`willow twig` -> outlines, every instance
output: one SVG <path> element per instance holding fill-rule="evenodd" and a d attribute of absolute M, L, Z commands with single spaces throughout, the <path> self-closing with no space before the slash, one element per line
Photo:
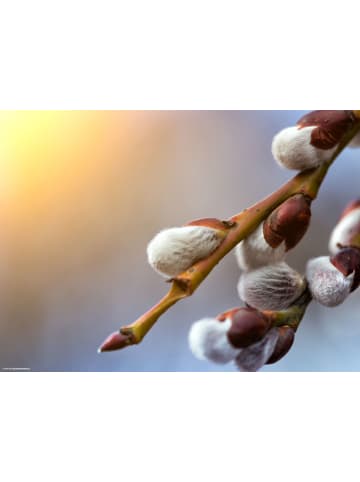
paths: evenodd
<path fill-rule="evenodd" d="M 226 235 L 222 243 L 211 255 L 195 264 L 189 269 L 170 281 L 171 286 L 168 292 L 157 304 L 131 324 L 120 328 L 119 333 L 127 338 L 124 346 L 140 343 L 144 337 L 160 317 L 172 306 L 180 300 L 191 296 L 214 268 L 236 245 L 251 234 L 269 215 L 272 211 L 289 198 L 297 194 L 303 194 L 314 200 L 317 196 L 323 181 L 331 165 L 360 129 L 359 121 L 348 133 L 341 142 L 330 160 L 313 169 L 301 172 L 294 177 L 269 196 L 252 206 L 244 210 L 226 221 L 227 229 Z M 360 111 L 352 111 L 356 118 L 360 120 Z M 306 305 L 311 301 L 307 300 Z M 305 307 L 302 312 L 302 318 Z"/>

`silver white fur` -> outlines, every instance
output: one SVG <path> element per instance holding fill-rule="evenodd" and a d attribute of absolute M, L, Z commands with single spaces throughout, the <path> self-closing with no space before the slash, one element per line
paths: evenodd
<path fill-rule="evenodd" d="M 154 237 L 148 245 L 147 250 L 148 262 L 157 272 L 166 277 L 174 277 L 178 275 L 189 268 L 198 261 L 210 255 L 220 244 L 222 240 L 221 234 L 216 230 L 211 228 L 200 226 L 182 226 L 163 230 Z"/>
<path fill-rule="evenodd" d="M 274 138 L 272 144 L 272 154 L 279 165 L 285 168 L 297 170 L 303 170 L 319 166 L 323 162 L 329 160 L 336 149 L 336 147 L 329 149 L 319 149 L 311 145 L 311 133 L 315 126 L 310 126 L 299 129 L 298 127 L 294 126 L 281 130 Z"/>
<path fill-rule="evenodd" d="M 305 280 L 300 274 L 289 266 L 284 262 L 275 263 L 249 272 L 244 272 L 240 278 L 238 285 L 238 291 L 240 298 L 251 306 L 259 310 L 282 310 L 288 308 L 302 293 L 305 287 Z"/>
<path fill-rule="evenodd" d="M 278 262 L 284 259 L 286 247 L 284 242 L 274 249 L 268 244 L 264 237 L 263 230 L 263 222 L 252 234 L 242 241 L 236 246 L 235 253 L 239 267 L 244 271 L 248 271 L 270 264 Z"/>
<path fill-rule="evenodd" d="M 357 230 L 360 233 L 360 207 L 354 209 L 350 212 L 343 218 L 339 222 L 335 227 L 331 234 L 329 242 L 329 250 L 331 254 L 336 254 L 342 247 L 338 245 L 344 245 L 348 242 L 351 237 L 351 234 L 355 234 Z"/>
<path fill-rule="evenodd" d="M 194 323 L 190 330 L 188 338 L 190 349 L 196 358 L 203 360 L 209 360 L 221 364 L 225 364 L 235 359 L 241 351 L 241 349 L 237 349 L 231 346 L 227 337 L 227 333 L 231 325 L 231 320 L 227 319 L 222 322 L 213 318 L 206 318 Z"/>
<path fill-rule="evenodd" d="M 350 293 L 354 277 L 354 273 L 352 273 L 346 278 L 331 262 L 328 256 L 323 256 L 312 259 L 308 261 L 306 269 L 306 276 L 310 291 L 314 299 L 324 306 L 333 307 L 342 304 Z"/>
<path fill-rule="evenodd" d="M 269 330 L 262 340 L 242 350 L 240 354 L 237 357 L 235 361 L 237 368 L 241 371 L 253 372 L 257 371 L 268 361 L 272 354 L 274 350 L 279 337 L 279 331 L 277 328 L 273 328 Z"/>

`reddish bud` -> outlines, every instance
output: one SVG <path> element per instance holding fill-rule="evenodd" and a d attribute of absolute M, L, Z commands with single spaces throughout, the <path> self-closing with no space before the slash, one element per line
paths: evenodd
<path fill-rule="evenodd" d="M 311 216 L 311 199 L 301 194 L 298 194 L 288 199 L 272 212 L 263 225 L 263 230 L 264 238 L 272 248 L 276 248 L 285 241 L 286 251 L 292 249 L 303 237 L 309 225 Z"/>
<path fill-rule="evenodd" d="M 325 150 L 333 148 L 340 142 L 343 137 L 352 127 L 355 123 L 356 119 L 351 111 L 343 110 L 321 110 L 311 112 L 300 119 L 296 125 L 300 128 L 313 126 L 317 127 L 311 132 L 311 143 L 314 147 Z"/>
<path fill-rule="evenodd" d="M 244 348 L 261 340 L 270 328 L 270 320 L 258 310 L 251 308 L 242 308 L 232 312 L 231 317 L 231 325 L 227 335 L 228 339 L 232 346 L 239 348 Z"/>
<path fill-rule="evenodd" d="M 98 351 L 99 353 L 103 352 L 112 351 L 118 350 L 126 347 L 132 344 L 131 339 L 128 335 L 125 335 L 119 332 L 114 332 L 107 338 L 99 348 Z"/>
<path fill-rule="evenodd" d="M 330 258 L 331 263 L 346 277 L 347 277 L 354 272 L 354 277 L 350 292 L 354 291 L 360 284 L 360 249 L 356 248 L 349 247 L 342 249 L 335 255 Z"/>
<path fill-rule="evenodd" d="M 278 328 L 278 332 L 279 336 L 273 352 L 270 358 L 268 359 L 267 364 L 271 364 L 275 363 L 285 356 L 289 351 L 292 346 L 294 341 L 295 333 L 291 327 L 287 326 L 283 326 Z"/>

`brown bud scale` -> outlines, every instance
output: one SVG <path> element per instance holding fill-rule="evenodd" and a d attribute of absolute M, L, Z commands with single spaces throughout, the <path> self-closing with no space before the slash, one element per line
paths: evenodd
<path fill-rule="evenodd" d="M 354 272 L 354 278 L 353 283 L 351 288 L 351 292 L 355 290 L 360 284 L 360 249 L 351 247 L 347 247 L 342 249 L 335 255 L 330 258 L 331 263 L 346 277 Z"/>
<path fill-rule="evenodd" d="M 216 318 L 218 321 L 222 322 L 229 318 L 232 319 L 233 315 L 242 308 L 240 307 L 236 307 L 231 309 L 230 309 L 218 315 Z"/>
<path fill-rule="evenodd" d="M 311 199 L 301 194 L 297 194 L 288 199 L 272 212 L 263 225 L 263 230 L 264 238 L 271 247 L 275 249 L 283 242 L 285 241 L 286 251 L 292 249 L 302 238 L 306 232 L 310 222 L 311 214 Z"/>
<path fill-rule="evenodd" d="M 317 148 L 326 150 L 335 147 L 341 140 L 346 133 L 350 130 L 357 120 L 356 119 L 351 111 L 345 110 L 322 110 L 314 111 L 304 116 L 298 121 L 297 126 L 300 128 L 314 126 L 315 127 L 311 135 L 311 145 Z"/>
<path fill-rule="evenodd" d="M 245 348 L 261 340 L 270 328 L 270 320 L 258 310 L 251 308 L 241 308 L 232 314 L 232 323 L 227 335 L 230 344 L 236 348 Z"/>
<path fill-rule="evenodd" d="M 227 229 L 229 227 L 226 221 L 225 222 L 215 218 L 202 218 L 204 219 L 199 219 L 188 222 L 185 226 L 201 226 L 211 228 L 217 230 L 223 231 Z"/>
<path fill-rule="evenodd" d="M 283 326 L 278 328 L 279 337 L 272 354 L 270 358 L 268 359 L 267 364 L 271 364 L 275 363 L 285 356 L 289 351 L 293 345 L 295 334 L 294 330 L 288 326 Z"/>

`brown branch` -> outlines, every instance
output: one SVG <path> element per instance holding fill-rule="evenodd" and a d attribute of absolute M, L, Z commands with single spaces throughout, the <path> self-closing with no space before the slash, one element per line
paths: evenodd
<path fill-rule="evenodd" d="M 227 220 L 228 226 L 226 235 L 220 246 L 208 257 L 198 262 L 171 281 L 171 286 L 167 294 L 152 308 L 131 324 L 120 329 L 120 341 L 118 349 L 140 342 L 162 314 L 181 299 L 191 296 L 218 263 L 241 241 L 250 235 L 269 214 L 287 199 L 296 194 L 303 194 L 309 196 L 312 200 L 316 198 L 322 183 L 330 166 L 350 141 L 360 130 L 360 126 L 357 122 L 353 129 L 346 135 L 329 161 L 322 164 L 317 168 L 301 172 L 266 198 Z M 360 120 L 360 111 L 353 111 L 355 116 Z"/>

